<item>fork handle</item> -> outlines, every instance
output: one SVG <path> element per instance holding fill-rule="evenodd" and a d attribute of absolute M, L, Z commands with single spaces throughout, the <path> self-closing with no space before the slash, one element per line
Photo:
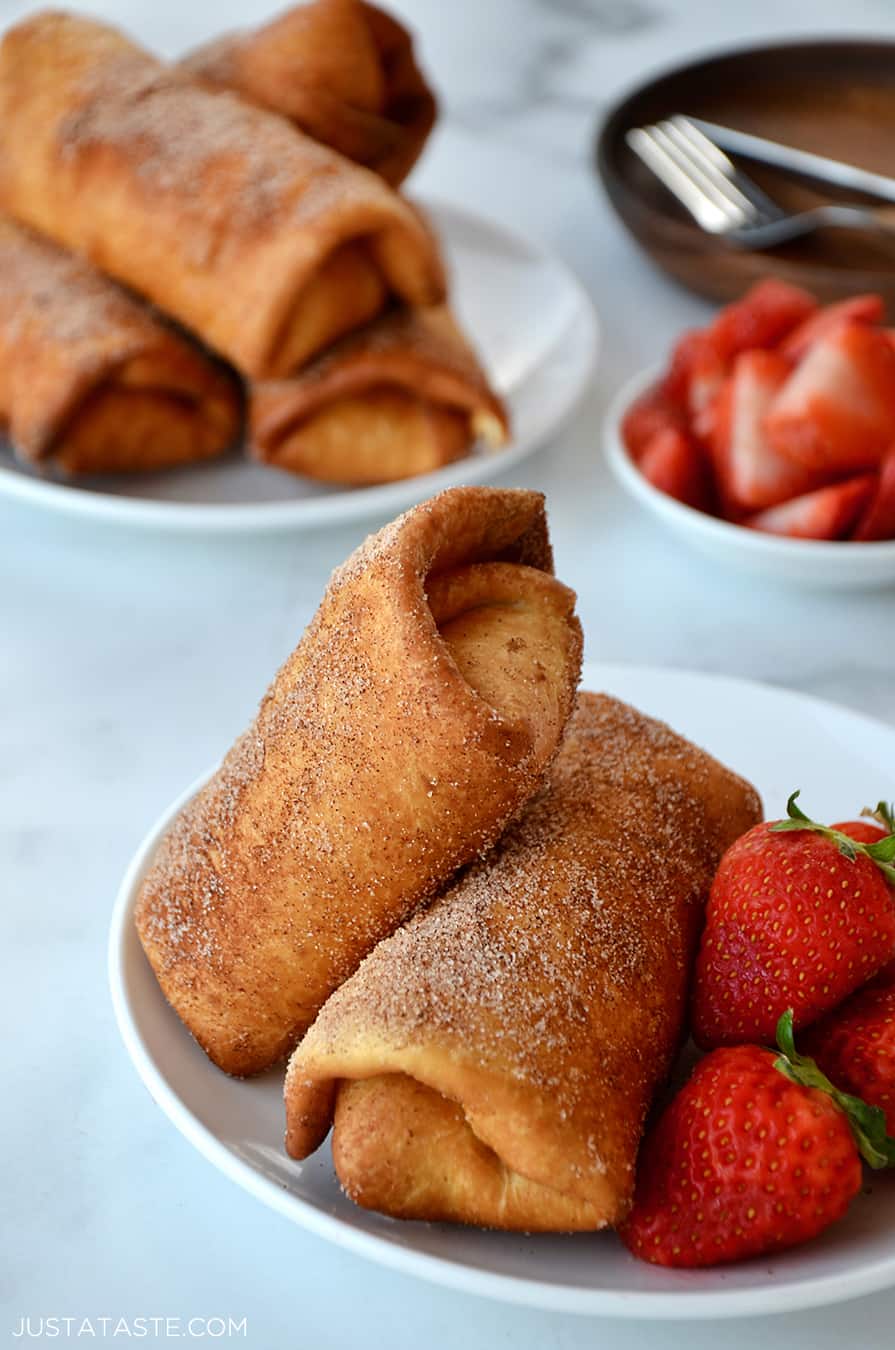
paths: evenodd
<path fill-rule="evenodd" d="M 819 223 L 832 226 L 875 229 L 886 233 L 895 232 L 895 207 L 870 207 L 829 204 L 817 208 Z"/>

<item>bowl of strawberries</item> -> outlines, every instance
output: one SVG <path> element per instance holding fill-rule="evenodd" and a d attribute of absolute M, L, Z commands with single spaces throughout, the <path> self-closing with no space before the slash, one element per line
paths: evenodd
<path fill-rule="evenodd" d="M 722 309 L 708 327 L 684 333 L 675 345 L 667 368 L 641 374 L 619 391 L 607 415 L 606 452 L 618 480 L 635 498 L 694 545 L 715 556 L 779 580 L 830 587 L 895 585 L 895 329 L 886 328 L 883 299 L 870 293 L 822 307 L 806 290 L 771 278 L 755 285 L 742 299 Z"/>

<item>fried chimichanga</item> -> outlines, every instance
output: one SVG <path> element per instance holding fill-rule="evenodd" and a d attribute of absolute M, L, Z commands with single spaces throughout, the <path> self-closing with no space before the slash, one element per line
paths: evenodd
<path fill-rule="evenodd" d="M 582 649 L 573 593 L 554 579 L 542 497 L 534 492 L 464 487 L 443 493 L 407 513 L 371 538 L 335 573 L 312 624 L 273 682 L 255 721 L 169 831 L 141 888 L 136 915 L 138 932 L 164 994 L 210 1057 L 227 1072 L 244 1075 L 263 1070 L 289 1053 L 326 999 L 377 942 L 443 886 L 453 872 L 487 847 L 539 786 L 572 708 Z"/>
<path fill-rule="evenodd" d="M 201 87 L 131 43 L 114 28 L 72 15 L 49 13 L 30 18 L 8 31 L 0 47 L 0 203 L 9 213 L 73 250 L 84 252 L 103 270 L 153 301 L 252 377 L 288 374 L 343 334 L 374 317 L 393 295 L 410 304 L 436 304 L 444 295 L 444 275 L 434 238 L 422 219 L 375 175 L 306 137 L 281 118 L 225 92 Z"/>
<path fill-rule="evenodd" d="M 636 1152 L 648 1107 L 680 1044 L 688 976 L 712 874 L 726 846 L 760 818 L 760 801 L 749 785 L 663 725 L 606 696 L 582 694 L 545 788 L 485 857 L 429 908 L 379 946 L 329 1000 L 290 1060 L 286 1083 L 287 1149 L 300 1159 L 319 1145 L 334 1119 L 332 1153 L 340 1182 L 355 1202 L 400 1218 L 440 1220 L 527 1231 L 592 1230 L 621 1220 L 631 1200 Z"/>
<path fill-rule="evenodd" d="M 420 155 L 436 118 L 436 101 L 415 60 L 412 39 L 406 29 L 386 13 L 363 0 L 309 0 L 290 9 L 256 30 L 229 34 L 208 43 L 187 56 L 181 64 L 188 73 L 212 85 L 234 89 L 239 94 L 290 119 L 307 134 L 353 160 L 371 168 L 395 187 L 403 181 Z"/>
<path fill-rule="evenodd" d="M 233 442 L 239 429 L 241 396 L 235 378 L 156 314 L 84 262 L 7 219 L 0 217 L 0 420 L 19 459 L 36 464 L 50 464 L 70 474 L 152 470 L 215 456 Z"/>
<path fill-rule="evenodd" d="M 509 421 L 503 403 L 492 390 L 477 359 L 446 305 L 423 310 L 394 310 L 342 340 L 299 373 L 285 380 L 256 382 L 250 394 L 249 445 L 256 458 L 277 467 L 333 483 L 366 484 L 398 480 L 431 471 L 467 454 L 478 437 L 493 448 L 506 441 Z"/>

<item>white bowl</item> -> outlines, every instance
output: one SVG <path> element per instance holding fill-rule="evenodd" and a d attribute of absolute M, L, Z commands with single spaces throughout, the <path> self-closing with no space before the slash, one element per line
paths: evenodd
<path fill-rule="evenodd" d="M 895 541 L 860 543 L 795 540 L 763 533 L 732 524 L 685 505 L 654 487 L 641 473 L 626 451 L 621 434 L 622 419 L 633 401 L 661 378 L 662 369 L 656 366 L 635 376 L 621 387 L 612 400 L 604 424 L 604 447 L 609 464 L 620 485 L 665 525 L 697 549 L 725 563 L 784 584 L 791 583 L 829 589 L 895 586 Z"/>

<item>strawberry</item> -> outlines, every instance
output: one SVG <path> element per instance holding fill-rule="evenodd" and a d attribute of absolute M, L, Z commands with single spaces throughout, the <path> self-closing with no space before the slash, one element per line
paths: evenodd
<path fill-rule="evenodd" d="M 876 488 L 869 504 L 859 519 L 850 537 L 855 541 L 866 542 L 895 539 L 895 445 L 889 449 L 882 462 Z"/>
<path fill-rule="evenodd" d="M 845 538 L 874 498 L 878 480 L 876 475 L 869 474 L 860 476 L 816 490 L 769 508 L 746 519 L 742 523 L 753 530 L 795 538 L 821 540 L 835 540 Z"/>
<path fill-rule="evenodd" d="M 622 439 L 632 459 L 637 462 L 654 436 L 667 429 L 686 431 L 686 426 L 682 411 L 673 404 L 660 387 L 654 387 L 635 400 L 625 413 L 621 427 Z"/>
<path fill-rule="evenodd" d="M 739 354 L 751 349 L 774 347 L 794 329 L 810 320 L 818 311 L 817 302 L 811 294 L 803 289 L 773 278 L 768 278 L 752 286 L 741 299 L 723 308 L 708 330 L 708 334 L 722 360 L 729 361 Z"/>
<path fill-rule="evenodd" d="M 891 806 L 885 803 L 880 803 L 875 812 L 865 811 L 862 819 L 841 822 L 831 825 L 831 830 L 845 834 L 855 842 L 866 843 L 877 843 L 887 834 L 895 832 L 895 815 Z"/>
<path fill-rule="evenodd" d="M 895 1135 L 895 985 L 890 978 L 880 976 L 854 994 L 841 1006 L 808 1028 L 804 1046 L 828 1076 L 844 1089 L 879 1107 L 885 1114 L 887 1132 Z"/>
<path fill-rule="evenodd" d="M 684 432 L 670 428 L 656 433 L 640 456 L 639 467 L 644 476 L 659 490 L 691 507 L 706 511 L 711 510 L 711 484 L 703 455 L 693 440 Z"/>
<path fill-rule="evenodd" d="M 858 322 L 870 325 L 878 324 L 884 319 L 885 307 L 882 297 L 877 294 L 869 293 L 855 296 L 819 309 L 785 337 L 779 348 L 782 355 L 794 362 L 799 361 L 816 341 L 844 322 Z"/>
<path fill-rule="evenodd" d="M 703 1048 L 771 1039 L 783 1010 L 793 1008 L 796 1027 L 804 1026 L 831 1009 L 881 969 L 895 954 L 895 832 L 866 844 L 810 820 L 796 804 L 797 792 L 789 799 L 787 820 L 757 825 L 735 842 L 723 857 L 713 883 L 695 970 L 692 1005 L 693 1036 Z"/>
<path fill-rule="evenodd" d="M 684 411 L 692 433 L 702 440 L 707 440 L 711 430 L 713 405 L 727 373 L 726 365 L 707 331 L 696 330 L 684 333 L 675 346 L 670 366 L 661 386 L 662 393 L 671 403 Z"/>
<path fill-rule="evenodd" d="M 771 351 L 754 350 L 741 353 L 736 359 L 731 377 L 724 385 L 717 404 L 711 447 L 721 497 L 728 509 L 735 514 L 775 505 L 811 491 L 823 482 L 822 476 L 779 454 L 769 443 L 763 428 L 764 418 L 777 393 L 789 376 L 790 367 L 782 357 Z"/>
<path fill-rule="evenodd" d="M 895 959 L 886 964 L 874 978 L 872 982 L 875 986 L 881 986 L 895 983 Z"/>
<path fill-rule="evenodd" d="M 895 351 L 880 330 L 852 321 L 838 325 L 815 341 L 776 397 L 765 421 L 769 441 L 781 454 L 806 467 L 832 472 L 847 472 L 878 465 L 895 436 Z"/>
<path fill-rule="evenodd" d="M 712 366 L 721 380 L 724 374 L 723 362 L 710 340 L 705 330 L 688 330 L 681 335 L 674 346 L 668 370 L 660 386 L 663 396 L 672 403 L 682 408 L 688 405 L 690 386 L 695 374 Z"/>
<path fill-rule="evenodd" d="M 876 1168 L 895 1164 L 895 1140 L 888 1139 L 881 1111 L 837 1090 L 810 1059 L 794 1051 L 791 1014 L 783 1014 L 777 1033 L 782 1054 L 747 1044 L 716 1050 L 704 1058 L 646 1137 L 640 1151 L 633 1207 L 619 1234 L 632 1253 L 655 1264 L 679 1267 L 710 1266 L 790 1247 L 813 1238 L 842 1216 L 862 1185 L 861 1156 Z"/>

